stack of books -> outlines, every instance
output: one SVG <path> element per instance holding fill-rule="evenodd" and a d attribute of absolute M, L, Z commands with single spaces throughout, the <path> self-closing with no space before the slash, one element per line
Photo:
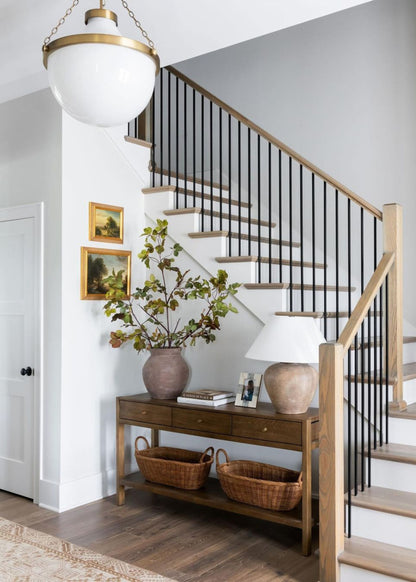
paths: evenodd
<path fill-rule="evenodd" d="M 235 401 L 235 393 L 230 391 L 207 389 L 198 389 L 185 392 L 177 398 L 177 403 L 193 404 L 214 407 L 233 402 Z"/>

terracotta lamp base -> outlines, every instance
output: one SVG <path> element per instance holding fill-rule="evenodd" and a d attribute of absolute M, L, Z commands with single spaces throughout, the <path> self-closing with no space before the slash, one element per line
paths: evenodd
<path fill-rule="evenodd" d="M 319 374 L 313 367 L 308 364 L 288 363 L 276 363 L 267 368 L 264 374 L 264 381 L 266 389 L 273 404 L 277 412 L 284 414 L 300 414 L 306 412 L 312 400 L 318 385 Z"/>

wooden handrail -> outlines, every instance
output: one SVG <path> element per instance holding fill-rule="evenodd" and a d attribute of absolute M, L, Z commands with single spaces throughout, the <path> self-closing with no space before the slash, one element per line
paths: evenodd
<path fill-rule="evenodd" d="M 384 254 L 358 302 L 349 319 L 337 342 L 343 346 L 343 356 L 346 354 L 352 343 L 372 303 L 384 281 L 394 262 L 396 253 L 390 252 Z"/>
<path fill-rule="evenodd" d="M 170 72 L 211 101 L 245 125 L 297 161 L 301 165 L 309 170 L 360 206 L 381 221 L 383 220 L 383 213 L 364 199 L 317 167 L 311 163 L 292 149 L 256 124 L 241 114 L 236 110 L 221 100 L 178 70 L 171 66 L 168 66 L 164 68 Z"/>

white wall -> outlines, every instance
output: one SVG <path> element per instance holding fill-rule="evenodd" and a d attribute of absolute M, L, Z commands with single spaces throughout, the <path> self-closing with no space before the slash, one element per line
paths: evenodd
<path fill-rule="evenodd" d="M 59 437 L 60 415 L 61 309 L 61 110 L 49 92 L 45 90 L 4 104 L 0 106 L 0 207 L 8 207 L 44 201 L 44 227 L 45 245 L 44 263 L 45 273 L 44 298 L 44 367 L 42 371 L 43 385 L 43 418 L 41 438 L 44 444 L 41 459 L 40 476 L 44 486 L 59 479 L 60 455 Z"/>
<path fill-rule="evenodd" d="M 412 297 L 416 276 L 413 266 L 413 254 L 416 247 L 416 233 L 413 222 L 416 212 L 416 198 L 414 191 L 416 180 L 416 109 L 416 73 L 414 58 L 416 51 L 416 3 L 412 0 L 375 0 L 370 3 L 184 62 L 177 65 L 180 70 L 353 190 L 380 209 L 385 202 L 400 202 L 404 208 L 405 318 L 416 325 L 416 306 Z"/>

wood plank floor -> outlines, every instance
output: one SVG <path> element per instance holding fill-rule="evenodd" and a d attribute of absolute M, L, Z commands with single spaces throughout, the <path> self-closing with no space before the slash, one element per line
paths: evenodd
<path fill-rule="evenodd" d="M 59 514 L 40 508 L 28 500 L 0 490 L 0 516 L 102 553 L 148 569 L 181 582 L 316 582 L 318 578 L 318 557 L 313 553 L 308 558 L 301 555 L 301 530 L 176 501 L 143 491 L 128 490 L 126 497 L 126 505 L 117 507 L 114 496 Z M 313 550 L 318 546 L 318 531 L 314 527 Z"/>

